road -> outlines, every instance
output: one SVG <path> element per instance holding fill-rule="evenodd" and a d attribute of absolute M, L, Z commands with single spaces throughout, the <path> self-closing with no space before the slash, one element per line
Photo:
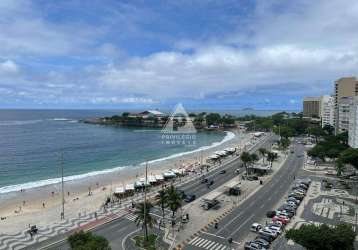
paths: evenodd
<path fill-rule="evenodd" d="M 203 174 L 204 178 L 214 180 L 214 184 L 208 189 L 206 185 L 201 183 L 201 178 L 193 180 L 180 187 L 180 189 L 189 194 L 195 194 L 197 198 L 222 185 L 236 176 L 234 172 L 240 165 L 240 160 L 237 158 L 224 161 L 223 166 L 208 173 Z M 95 234 L 102 235 L 108 239 L 113 250 L 124 250 L 122 242 L 124 243 L 129 234 L 136 230 L 136 227 L 134 223 L 134 216 L 130 214 L 92 230 Z M 58 235 L 58 243 L 54 244 L 50 244 L 55 241 L 47 241 L 36 244 L 24 249 L 32 250 L 33 249 L 48 249 L 65 250 L 69 249 L 68 243 L 60 239 Z M 249 152 L 256 152 L 261 147 L 269 148 L 274 140 L 274 136 L 269 138 L 269 139 L 259 143 L 252 148 Z M 153 212 L 159 216 L 161 213 L 160 209 L 157 209 Z M 226 174 L 219 174 L 222 169 L 226 170 Z"/>
<path fill-rule="evenodd" d="M 243 240 L 248 236 L 250 227 L 253 223 L 262 220 L 268 210 L 273 210 L 278 203 L 289 189 L 294 177 L 302 166 L 303 165 L 304 157 L 298 157 L 298 155 L 303 155 L 304 147 L 299 144 L 293 144 L 294 153 L 290 154 L 284 164 L 274 177 L 260 189 L 246 200 L 218 223 L 218 227 L 216 230 L 212 225 L 207 231 L 200 234 L 192 240 L 189 244 L 184 247 L 185 250 L 196 250 L 200 249 L 215 250 L 223 250 L 229 248 L 228 238 L 232 238 L 234 242 L 231 244 L 231 248 L 237 249 L 244 244 Z"/>

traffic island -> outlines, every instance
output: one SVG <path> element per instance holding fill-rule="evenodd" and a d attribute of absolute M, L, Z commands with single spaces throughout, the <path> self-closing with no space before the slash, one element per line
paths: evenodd
<path fill-rule="evenodd" d="M 149 236 L 148 234 L 148 240 L 145 240 L 145 237 L 142 235 L 137 235 L 132 238 L 132 239 L 134 242 L 136 247 L 140 248 L 139 249 L 151 250 L 155 250 L 158 248 L 156 248 L 158 236 L 154 234 L 150 234 Z"/>

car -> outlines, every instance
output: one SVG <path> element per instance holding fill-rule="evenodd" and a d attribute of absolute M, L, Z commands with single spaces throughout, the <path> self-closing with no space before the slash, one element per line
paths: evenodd
<path fill-rule="evenodd" d="M 203 184 L 208 182 L 208 180 L 209 179 L 205 178 L 201 180 L 201 184 L 202 182 Z"/>
<path fill-rule="evenodd" d="M 234 171 L 236 175 L 237 174 L 240 174 L 241 172 L 241 170 L 239 168 Z"/>
<path fill-rule="evenodd" d="M 296 204 L 298 206 L 299 205 L 301 201 L 293 197 L 288 197 L 286 201 L 288 202 L 292 202 Z"/>
<path fill-rule="evenodd" d="M 262 225 L 258 223 L 253 223 L 250 228 L 250 231 L 254 232 L 258 232 L 262 229 Z"/>
<path fill-rule="evenodd" d="M 183 200 L 184 199 L 186 198 L 186 195 L 184 191 L 179 189 L 178 191 L 177 189 L 177 191 Z"/>
<path fill-rule="evenodd" d="M 266 217 L 271 218 L 272 218 L 276 215 L 276 211 L 267 211 L 266 213 Z"/>
<path fill-rule="evenodd" d="M 278 221 L 280 221 L 283 225 L 287 225 L 289 223 L 290 219 L 284 216 L 274 216 L 272 219 L 273 222 Z"/>
<path fill-rule="evenodd" d="M 222 170 L 218 173 L 223 174 L 227 173 L 226 172 L 226 170 Z"/>
<path fill-rule="evenodd" d="M 247 180 L 252 181 L 259 180 L 258 176 L 250 176 L 246 177 Z"/>
<path fill-rule="evenodd" d="M 245 250 L 265 250 L 267 249 L 258 244 L 250 241 L 251 242 L 245 242 L 244 247 Z"/>
<path fill-rule="evenodd" d="M 301 201 L 303 200 L 304 196 L 302 195 L 300 195 L 296 193 L 292 193 L 287 197 L 292 197 Z"/>
<path fill-rule="evenodd" d="M 259 238 L 263 239 L 268 242 L 271 243 L 275 238 L 269 235 L 263 234 L 262 234 L 258 236 Z"/>
<path fill-rule="evenodd" d="M 294 215 L 294 213 L 290 211 L 284 210 L 278 210 L 277 212 L 276 210 L 276 214 L 279 216 L 282 215 L 288 218 L 292 218 Z"/>
<path fill-rule="evenodd" d="M 241 191 L 239 187 L 233 187 L 228 190 L 228 194 L 231 195 L 237 196 L 241 194 Z"/>
<path fill-rule="evenodd" d="M 288 205 L 285 205 L 285 204 L 281 206 L 276 210 L 283 211 L 284 211 L 284 210 L 289 212 L 295 214 L 295 209 Z"/>
<path fill-rule="evenodd" d="M 274 226 L 269 226 L 269 225 L 266 227 L 264 228 L 275 232 L 279 235 L 283 232 L 281 231 L 280 227 Z"/>
<path fill-rule="evenodd" d="M 256 240 L 253 240 L 253 242 L 259 245 L 260 245 L 265 248 L 268 249 L 270 245 L 270 242 L 267 241 L 259 236 L 254 239 Z"/>
<path fill-rule="evenodd" d="M 329 189 L 333 187 L 333 183 L 328 182 L 325 184 L 325 188 L 328 188 Z"/>
<path fill-rule="evenodd" d="M 285 201 L 283 205 L 289 206 L 290 207 L 294 209 L 298 209 L 296 208 L 298 207 L 296 203 L 292 201 L 286 201 L 286 203 Z"/>
<path fill-rule="evenodd" d="M 209 186 L 214 184 L 214 181 L 212 180 L 211 179 L 208 183 Z"/>
<path fill-rule="evenodd" d="M 259 232 L 259 236 L 260 235 L 264 234 L 269 235 L 274 238 L 277 238 L 278 234 L 278 233 L 268 229 L 264 228 L 265 229 L 261 229 Z"/>
<path fill-rule="evenodd" d="M 185 196 L 184 201 L 188 203 L 194 201 L 196 199 L 196 195 L 192 194 L 190 195 L 186 195 L 186 198 Z"/>
<path fill-rule="evenodd" d="M 277 221 L 273 222 L 272 222 L 267 225 L 271 225 L 269 224 L 274 225 L 278 227 L 282 228 L 285 226 L 281 223 L 283 222 Z"/>

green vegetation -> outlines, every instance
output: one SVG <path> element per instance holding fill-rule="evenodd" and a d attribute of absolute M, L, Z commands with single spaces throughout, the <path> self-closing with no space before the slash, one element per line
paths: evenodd
<path fill-rule="evenodd" d="M 172 216 L 174 217 L 176 212 L 182 205 L 182 194 L 178 192 L 178 191 L 172 184 L 167 190 L 167 204 L 169 208 L 172 212 Z"/>
<path fill-rule="evenodd" d="M 153 206 L 150 202 L 146 202 L 146 203 L 143 202 L 136 205 L 136 209 L 134 213 L 136 217 L 135 220 L 135 221 L 138 227 L 140 224 L 144 230 L 144 239 L 148 241 L 149 240 L 148 231 L 148 225 L 151 229 L 153 227 L 154 221 L 153 217 L 151 216 L 150 211 L 151 210 Z"/>
<path fill-rule="evenodd" d="M 271 169 L 272 169 L 273 162 L 278 159 L 278 154 L 273 152 L 268 152 L 267 155 L 267 161 L 269 161 Z"/>
<path fill-rule="evenodd" d="M 253 164 L 258 161 L 258 157 L 255 153 L 251 154 L 247 152 L 243 152 L 240 157 L 241 160 L 244 166 L 246 171 L 246 175 L 250 174 L 249 173 L 248 169 L 249 165 Z"/>
<path fill-rule="evenodd" d="M 68 241 L 72 250 L 110 250 L 111 248 L 109 244 L 108 240 L 101 236 L 95 235 L 90 232 L 85 232 L 81 231 L 75 233 L 70 236 L 69 235 Z"/>
<path fill-rule="evenodd" d="M 151 235 L 148 235 L 148 240 L 145 240 L 144 236 L 138 235 L 134 237 L 133 238 L 134 242 L 135 240 L 135 245 L 140 248 L 142 248 L 148 250 L 156 250 L 156 241 L 158 236 L 153 234 L 149 234 Z"/>
<path fill-rule="evenodd" d="M 351 226 L 347 224 L 340 224 L 333 228 L 331 228 L 324 224 L 319 226 L 313 225 L 303 225 L 298 229 L 291 229 L 286 232 L 286 238 L 292 240 L 298 244 L 309 250 L 353 250 L 354 248 L 353 244 L 355 239 L 356 235 Z"/>

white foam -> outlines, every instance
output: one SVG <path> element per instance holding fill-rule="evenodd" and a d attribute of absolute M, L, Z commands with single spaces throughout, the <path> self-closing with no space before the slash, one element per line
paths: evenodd
<path fill-rule="evenodd" d="M 31 182 L 26 183 L 22 184 L 11 185 L 0 188 L 0 194 L 8 193 L 18 191 L 25 188 L 25 190 L 44 186 L 56 184 L 61 182 L 61 178 L 53 178 L 49 179 Z M 215 142 L 210 145 L 201 147 L 197 149 L 190 151 L 178 153 L 165 157 L 158 159 L 152 160 L 147 163 L 150 164 L 175 158 L 201 151 L 216 147 L 228 141 L 232 140 L 236 135 L 232 132 L 226 131 L 226 136 L 219 142 Z M 71 181 L 91 177 L 98 175 L 105 174 L 113 172 L 124 169 L 131 166 L 121 166 L 119 167 L 97 171 L 93 171 L 88 173 L 70 176 L 64 177 L 64 181 Z M 140 164 L 141 165 L 145 165 L 145 162 Z"/>
<path fill-rule="evenodd" d="M 14 120 L 16 121 L 0 121 L 0 126 L 18 126 L 25 125 L 34 124 L 44 121 L 42 120 L 26 120 L 18 121 Z"/>

